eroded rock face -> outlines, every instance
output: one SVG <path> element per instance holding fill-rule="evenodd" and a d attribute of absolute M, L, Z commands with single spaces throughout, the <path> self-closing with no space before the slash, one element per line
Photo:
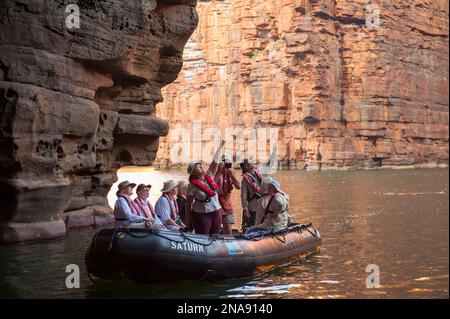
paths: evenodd
<path fill-rule="evenodd" d="M 414 0 L 400 1 L 370 1 L 379 7 L 379 26 L 374 7 L 367 7 L 369 1 L 337 0 L 289 0 L 271 1 L 249 0 L 201 1 L 198 6 L 199 26 L 186 46 L 184 54 L 185 63 L 178 79 L 163 90 L 165 100 L 158 112 L 160 117 L 169 120 L 171 128 L 183 127 L 191 128 L 192 121 L 202 119 L 202 127 L 274 127 L 279 129 L 279 158 L 283 167 L 314 169 L 339 168 L 370 168 L 396 166 L 448 165 L 448 1 Z M 158 157 L 158 166 L 171 165 L 171 148 L 180 138 L 170 136 L 162 142 Z"/>
<path fill-rule="evenodd" d="M 112 221 L 111 211 L 106 202 L 106 196 L 111 186 L 116 180 L 116 169 L 129 165 L 151 165 L 155 159 L 159 137 L 168 134 L 167 122 L 155 117 L 155 105 L 162 101 L 161 88 L 175 79 L 182 66 L 182 50 L 198 22 L 194 0 L 156 0 L 134 1 L 104 0 L 97 1 L 81 0 L 76 1 L 50 0 L 7 0 L 0 3 L 0 146 L 2 151 L 0 155 L 0 242 L 12 242 L 52 238 L 64 235 L 66 227 L 81 227 L 104 224 Z M 80 9 L 80 29 L 68 29 L 66 25 L 66 4 L 77 3 Z"/>

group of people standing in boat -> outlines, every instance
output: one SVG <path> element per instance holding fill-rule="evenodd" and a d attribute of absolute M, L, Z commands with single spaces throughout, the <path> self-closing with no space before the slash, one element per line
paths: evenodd
<path fill-rule="evenodd" d="M 231 199 L 231 194 L 234 189 L 241 191 L 241 200 L 243 212 L 242 219 L 243 228 L 248 232 L 253 231 L 278 231 L 288 227 L 288 220 L 289 196 L 281 190 L 280 183 L 273 177 L 264 177 L 251 161 L 246 159 L 240 164 L 243 178 L 239 181 L 232 166 L 232 159 L 228 156 L 221 156 L 223 145 L 223 140 L 206 172 L 203 168 L 201 162 L 191 163 L 188 167 L 189 183 L 182 181 L 178 183 L 172 180 L 165 182 L 161 194 L 154 207 L 149 200 L 150 185 L 141 184 L 136 187 L 136 198 L 131 199 L 136 184 L 125 181 L 118 185 L 117 198 L 114 209 L 114 214 L 116 221 L 116 227 L 145 227 L 158 230 L 181 231 L 193 231 L 197 234 L 232 234 L 232 228 L 235 223 L 235 212 Z"/>

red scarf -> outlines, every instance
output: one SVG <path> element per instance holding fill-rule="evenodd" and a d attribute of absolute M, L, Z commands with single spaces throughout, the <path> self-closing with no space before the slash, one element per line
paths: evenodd
<path fill-rule="evenodd" d="M 153 217 L 157 216 L 156 215 L 153 207 L 149 201 L 147 199 L 143 205 L 142 202 L 138 196 L 134 201 L 138 206 L 147 218 L 151 218 L 150 217 L 147 210 L 148 209 Z"/>
<path fill-rule="evenodd" d="M 176 220 L 178 216 L 178 212 L 179 210 L 177 202 L 169 196 L 165 194 L 165 195 L 162 196 L 165 197 L 169 204 L 171 212 L 171 216 L 173 221 L 177 221 Z"/>
<path fill-rule="evenodd" d="M 243 176 L 244 178 L 253 190 L 253 191 L 257 193 L 261 193 L 260 183 L 263 181 L 264 177 L 260 174 L 258 170 L 254 170 L 254 174 L 259 178 L 260 182 L 258 183 L 254 176 L 250 173 L 244 173 Z"/>
<path fill-rule="evenodd" d="M 200 190 L 207 194 L 210 197 L 214 197 L 216 194 L 215 189 L 216 191 L 219 187 L 220 186 L 216 183 L 214 181 L 208 174 L 204 174 L 206 182 L 207 180 L 208 187 L 205 183 L 198 179 L 191 179 L 191 183 L 195 185 L 200 188 Z"/>
<path fill-rule="evenodd" d="M 126 200 L 131 211 L 134 215 L 138 215 L 138 216 L 140 215 L 135 204 L 131 199 L 130 197 L 123 195 L 122 195 L 118 197 L 122 197 Z"/>

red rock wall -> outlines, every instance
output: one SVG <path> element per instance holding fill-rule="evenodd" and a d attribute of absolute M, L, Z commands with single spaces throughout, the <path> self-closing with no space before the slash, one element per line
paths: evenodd
<path fill-rule="evenodd" d="M 159 137 L 168 134 L 167 122 L 155 116 L 155 105 L 162 100 L 161 87 L 175 80 L 181 68 L 183 47 L 196 27 L 198 19 L 195 9 L 196 0 L 156 0 L 134 1 L 102 0 L 97 1 L 83 0 L 74 1 L 54 0 L 6 0 L 0 2 L 0 153 L 0 242 L 12 242 L 52 238 L 64 235 L 66 228 L 96 225 L 111 221 L 111 210 L 107 205 L 106 196 L 116 179 L 116 169 L 129 165 L 151 165 L 155 159 Z M 68 29 L 66 25 L 66 4 L 77 3 L 80 9 L 80 29 Z"/>
<path fill-rule="evenodd" d="M 311 169 L 344 168 L 360 168 L 441 165 L 448 165 L 448 1 L 419 0 L 397 1 L 369 1 L 379 7 L 379 27 L 368 1 L 340 0 L 286 0 L 274 1 L 252 0 L 214 0 L 198 2 L 199 25 L 185 48 L 183 69 L 175 82 L 163 89 L 164 102 L 158 106 L 158 116 L 169 121 L 172 133 L 176 127 L 190 128 L 194 120 L 201 120 L 203 127 L 274 127 L 279 129 L 279 158 L 283 166 Z M 172 165 L 170 152 L 179 138 L 170 134 L 161 141 L 157 162 L 160 166 Z M 200 154 L 191 154 L 192 160 Z"/>

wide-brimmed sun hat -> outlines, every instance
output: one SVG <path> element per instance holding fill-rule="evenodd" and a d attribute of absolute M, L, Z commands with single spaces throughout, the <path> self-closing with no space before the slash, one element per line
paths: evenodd
<path fill-rule="evenodd" d="M 164 182 L 164 185 L 162 189 L 161 188 L 161 192 L 165 193 L 170 191 L 174 188 L 177 187 L 177 183 L 175 181 L 171 180 Z"/>
<path fill-rule="evenodd" d="M 264 178 L 264 179 L 261 184 L 261 192 L 264 194 L 268 192 L 268 185 L 272 182 L 273 178 L 269 176 L 269 177 Z"/>
<path fill-rule="evenodd" d="M 263 182 L 266 186 L 267 188 L 269 184 L 270 185 L 274 186 L 275 188 L 278 192 L 282 192 L 280 183 L 274 178 L 272 177 L 266 177 Z"/>
<path fill-rule="evenodd" d="M 135 183 L 130 183 L 130 182 L 126 180 L 126 181 L 121 182 L 118 186 L 118 190 L 121 191 L 125 188 L 129 186 L 132 186 L 133 189 L 136 185 Z"/>

